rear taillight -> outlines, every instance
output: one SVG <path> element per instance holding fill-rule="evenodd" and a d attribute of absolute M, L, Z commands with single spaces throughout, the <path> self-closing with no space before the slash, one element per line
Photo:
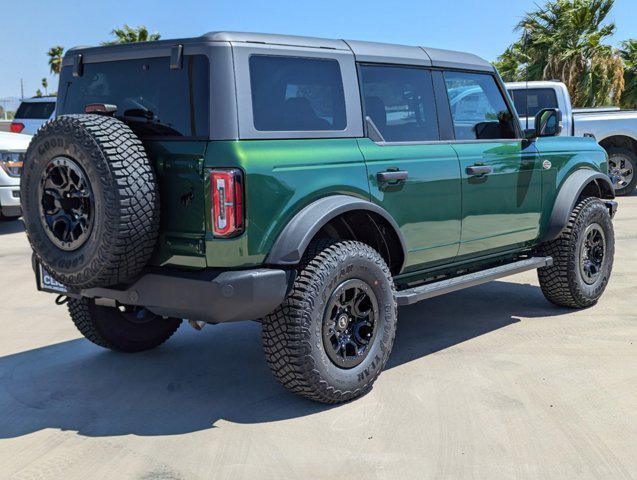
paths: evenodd
<path fill-rule="evenodd" d="M 18 133 L 22 132 L 25 127 L 24 123 L 14 122 L 10 124 L 10 131 L 13 133 Z"/>
<path fill-rule="evenodd" d="M 210 175 L 212 204 L 211 215 L 214 236 L 226 238 L 238 235 L 243 231 L 244 220 L 243 197 L 243 184 L 241 171 L 238 169 L 216 169 L 211 171 Z"/>

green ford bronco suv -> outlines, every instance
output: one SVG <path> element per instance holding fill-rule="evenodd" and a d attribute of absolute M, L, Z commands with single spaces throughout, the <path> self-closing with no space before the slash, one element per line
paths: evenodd
<path fill-rule="evenodd" d="M 291 391 L 322 402 L 344 402 L 368 392 L 390 355 L 397 325 L 397 307 L 526 270 L 537 269 L 542 292 L 555 305 L 577 308 L 593 305 L 603 293 L 611 274 L 614 252 L 612 218 L 616 208 L 604 150 L 592 139 L 559 137 L 561 112 L 549 109 L 539 112 L 534 131 L 523 131 L 499 75 L 489 63 L 473 55 L 437 49 L 364 42 L 258 34 L 216 32 L 195 38 L 69 50 L 63 60 L 55 118 L 44 125 L 31 141 L 22 175 L 21 194 L 26 229 L 33 251 L 38 288 L 60 294 L 81 334 L 99 346 L 126 352 L 144 351 L 165 342 L 186 318 L 193 326 L 259 318 L 266 360 L 279 381 Z"/>

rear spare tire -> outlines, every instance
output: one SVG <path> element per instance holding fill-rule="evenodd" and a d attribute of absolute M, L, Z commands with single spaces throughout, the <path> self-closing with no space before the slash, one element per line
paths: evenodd
<path fill-rule="evenodd" d="M 24 223 L 29 240 L 38 260 L 56 280 L 70 287 L 83 288 L 112 285 L 124 282 L 138 275 L 149 260 L 157 239 L 159 226 L 159 192 L 153 168 L 141 142 L 126 124 L 114 118 L 96 115 L 68 115 L 49 121 L 36 133 L 29 146 L 21 180 L 21 194 Z"/>

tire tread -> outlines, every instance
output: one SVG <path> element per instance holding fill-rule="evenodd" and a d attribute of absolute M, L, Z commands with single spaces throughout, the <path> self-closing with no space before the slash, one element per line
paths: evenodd
<path fill-rule="evenodd" d="M 368 391 L 384 367 L 395 338 L 395 328 L 392 332 L 389 345 L 380 366 L 367 380 L 363 387 L 353 390 L 340 390 L 335 388 L 322 378 L 315 366 L 316 359 L 312 356 L 309 343 L 311 336 L 311 322 L 310 315 L 322 278 L 326 277 L 330 269 L 339 264 L 339 259 L 344 253 L 358 255 L 363 255 L 372 260 L 383 270 L 384 275 L 391 286 L 394 308 L 397 309 L 395 289 L 390 271 L 381 256 L 368 245 L 353 241 L 339 241 L 328 239 L 311 242 L 299 266 L 298 275 L 285 302 L 264 320 L 262 334 L 263 347 L 268 365 L 279 382 L 290 391 L 310 399 L 324 403 L 341 403 L 362 395 Z"/>

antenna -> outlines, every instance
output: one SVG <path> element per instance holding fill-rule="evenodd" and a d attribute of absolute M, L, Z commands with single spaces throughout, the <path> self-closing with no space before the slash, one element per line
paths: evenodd
<path fill-rule="evenodd" d="M 529 73 L 528 66 L 529 62 L 528 49 L 528 45 L 530 41 L 530 34 L 527 28 L 525 26 L 523 33 L 522 40 L 526 66 L 525 69 L 525 122 L 526 124 L 525 131 L 529 131 Z"/>

